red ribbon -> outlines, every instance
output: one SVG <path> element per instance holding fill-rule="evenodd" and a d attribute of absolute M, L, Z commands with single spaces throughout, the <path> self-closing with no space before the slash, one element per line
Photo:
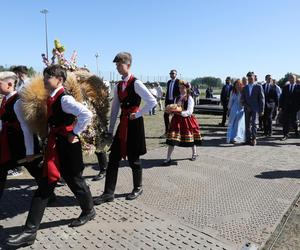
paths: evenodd
<path fill-rule="evenodd" d="M 59 96 L 65 91 L 63 87 L 59 90 L 58 90 L 56 94 L 52 97 L 48 97 L 47 102 L 47 119 L 49 119 L 49 118 L 53 113 L 52 108 L 51 108 L 53 103 L 54 103 Z"/>
<path fill-rule="evenodd" d="M 50 183 L 57 182 L 60 178 L 60 164 L 57 150 L 56 145 L 56 139 L 57 135 L 67 136 L 69 132 L 73 131 L 73 123 L 72 125 L 66 126 L 51 128 L 48 137 L 47 147 L 46 148 L 44 168 L 43 174 L 48 177 L 48 183 Z"/>
<path fill-rule="evenodd" d="M 135 113 L 139 111 L 139 107 L 131 107 L 127 109 L 123 108 L 122 107 L 122 111 L 120 119 L 119 134 L 120 143 L 121 151 L 121 158 L 126 159 L 127 151 L 127 143 L 128 131 L 128 127 L 129 117 L 131 113 Z"/>
<path fill-rule="evenodd" d="M 127 153 L 127 145 L 128 127 L 129 117 L 131 113 L 136 113 L 139 109 L 139 107 L 131 107 L 129 108 L 122 108 L 121 116 L 120 118 L 119 133 L 120 145 L 121 157 L 122 159 L 126 159 Z M 134 77 L 132 74 L 126 83 L 126 81 L 120 81 L 118 87 L 118 96 L 121 102 L 125 101 L 128 96 L 128 89 L 133 83 L 134 85 Z M 126 88 L 123 90 L 124 86 Z"/>
<path fill-rule="evenodd" d="M 48 140 L 45 155 L 43 172 L 44 176 L 47 176 L 49 184 L 50 183 L 55 182 L 59 180 L 61 175 L 60 174 L 60 166 L 57 149 L 56 146 L 56 139 L 57 135 L 67 136 L 69 132 L 73 131 L 73 124 L 67 126 L 51 127 L 48 136 Z M 61 88 L 53 97 L 49 97 L 47 101 L 47 118 L 49 119 L 53 114 L 52 106 L 59 96 L 64 92 L 64 88 Z"/>

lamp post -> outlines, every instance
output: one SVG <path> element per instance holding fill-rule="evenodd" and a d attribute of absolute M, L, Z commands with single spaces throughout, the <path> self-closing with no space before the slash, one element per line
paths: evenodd
<path fill-rule="evenodd" d="M 98 60 L 99 56 L 100 56 L 98 52 L 95 54 L 96 61 L 97 73 L 98 77 L 99 75 L 99 67 Z"/>
<path fill-rule="evenodd" d="M 48 59 L 48 41 L 47 26 L 47 14 L 50 12 L 46 9 L 44 9 L 39 12 L 45 15 L 45 30 L 46 46 L 46 53 Z"/>

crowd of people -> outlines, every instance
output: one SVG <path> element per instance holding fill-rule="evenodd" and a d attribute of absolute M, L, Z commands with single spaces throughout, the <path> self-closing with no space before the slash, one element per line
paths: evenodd
<path fill-rule="evenodd" d="M 290 74 L 288 81 L 282 89 L 276 83 L 270 74 L 266 75 L 264 83 L 258 83 L 256 75 L 252 72 L 247 72 L 247 78 L 237 79 L 233 81 L 230 77 L 226 77 L 226 82 L 222 89 L 221 96 L 221 102 L 223 106 L 223 114 L 220 126 L 225 126 L 226 118 L 228 117 L 227 143 L 242 143 L 254 146 L 257 144 L 257 130 L 260 129 L 265 137 L 269 137 L 273 136 L 273 120 L 278 120 L 283 127 L 281 140 L 284 141 L 288 139 L 290 130 L 293 129 L 296 137 L 299 137 L 298 126 L 298 115 L 300 108 L 300 84 L 299 79 L 297 80 L 295 75 Z"/>
<path fill-rule="evenodd" d="M 105 111 L 109 102 L 108 90 L 102 89 L 98 91 L 99 81 L 96 77 L 76 68 L 73 64 L 67 64 L 57 45 L 55 55 L 59 55 L 57 63 L 49 63 L 45 57 L 46 66 L 41 79 L 41 84 L 26 77 L 26 67 L 20 66 L 14 71 L 0 72 L 0 92 L 3 96 L 0 112 L 0 200 L 2 196 L 9 171 L 19 171 L 20 162 L 34 178 L 38 187 L 33 196 L 25 225 L 21 233 L 8 239 L 7 245 L 17 247 L 30 245 L 34 243 L 46 208 L 54 193 L 55 188 L 62 179 L 73 193 L 81 209 L 81 214 L 70 223 L 69 227 L 78 227 L 95 218 L 96 214 L 94 206 L 114 201 L 120 161 L 127 160 L 132 170 L 133 189 L 125 198 L 132 201 L 143 194 L 142 178 L 143 169 L 140 157 L 147 153 L 143 116 L 146 114 L 155 115 L 155 106 L 164 111 L 164 133 L 161 137 L 166 139 L 167 149 L 166 158 L 161 164 L 168 167 L 172 162 L 172 156 L 175 146 L 191 148 L 191 161 L 198 160 L 197 147 L 203 143 L 199 123 L 194 115 L 195 95 L 200 96 L 200 90 L 185 81 L 177 78 L 177 70 L 170 70 L 170 79 L 167 83 L 165 95 L 159 83 L 151 84 L 149 89 L 131 73 L 132 57 L 129 52 L 119 52 L 113 60 L 122 79 L 114 85 L 109 125 Z M 297 85 L 295 76 L 291 75 L 288 83 L 282 90 L 276 86 L 270 75 L 266 75 L 266 83 L 258 85 L 254 72 L 249 72 L 246 78 L 233 80 L 228 76 L 221 94 L 221 100 L 224 110 L 221 126 L 225 126 L 228 115 L 227 143 L 244 143 L 256 146 L 256 137 L 258 116 L 262 117 L 264 134 L 272 137 L 272 122 L 278 109 L 283 126 L 283 140 L 287 140 L 291 126 L 298 136 L 296 117 L 300 107 L 300 84 Z M 92 180 L 106 179 L 103 193 L 93 199 L 83 176 L 84 167 L 82 151 L 85 147 L 97 155 L 100 171 Z M 45 124 L 43 128 L 48 127 L 45 133 L 44 144 L 41 146 L 41 136 L 25 112 L 28 107 L 38 111 L 33 115 L 37 120 L 41 117 L 35 114 L 45 110 Z M 78 86 L 84 97 L 80 99 L 75 91 Z M 32 85 L 38 85 L 40 90 L 34 93 Z M 68 79 L 76 69 L 75 80 Z M 115 127 L 120 109 L 119 125 L 115 131 Z M 94 148 L 86 146 L 94 143 L 97 138 Z M 32 93 L 34 98 L 24 98 Z M 41 101 L 38 107 L 37 101 L 40 97 Z M 103 100 L 101 106 L 97 99 Z M 78 80 L 78 84 L 69 85 Z"/>

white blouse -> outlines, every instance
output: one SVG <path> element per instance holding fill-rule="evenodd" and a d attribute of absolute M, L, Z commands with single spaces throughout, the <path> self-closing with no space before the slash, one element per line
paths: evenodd
<path fill-rule="evenodd" d="M 75 100 L 73 96 L 69 95 L 66 95 L 62 96 L 61 101 L 62 110 L 66 113 L 76 116 L 76 122 L 73 131 L 76 135 L 78 135 L 83 132 L 86 128 L 89 123 L 90 125 L 92 118 L 93 114 L 92 113 L 87 107 L 80 103 Z M 62 87 L 56 89 L 52 92 L 50 96 L 53 97 Z"/>
<path fill-rule="evenodd" d="M 145 104 L 142 108 L 142 109 L 137 112 L 136 113 L 136 118 L 138 118 L 147 113 L 154 107 L 158 104 L 156 100 L 146 87 L 140 80 L 136 80 L 134 83 L 134 89 L 135 91 L 141 98 L 145 103 Z M 114 93 L 111 110 L 110 124 L 108 133 L 113 133 L 116 121 L 119 113 L 120 107 L 120 103 L 118 95 L 118 84 L 116 84 L 114 88 Z M 128 81 L 131 75 L 128 75 L 124 80 L 124 81 Z"/>
<path fill-rule="evenodd" d="M 181 112 L 181 116 L 183 117 L 187 117 L 192 115 L 194 110 L 194 99 L 190 96 L 189 95 L 188 102 L 187 110 Z"/>

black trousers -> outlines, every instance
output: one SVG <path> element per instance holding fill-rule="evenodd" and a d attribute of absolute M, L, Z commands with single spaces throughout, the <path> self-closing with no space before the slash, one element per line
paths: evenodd
<path fill-rule="evenodd" d="M 93 202 L 90 190 L 85 181 L 85 180 L 82 175 L 82 171 L 75 174 L 73 173 L 63 172 L 62 175 L 63 178 L 70 189 L 75 196 L 83 212 L 84 212 L 88 213 L 93 207 Z M 45 177 L 41 179 L 41 180 L 37 190 L 36 191 L 35 190 L 34 197 L 38 197 L 44 200 L 48 200 L 49 198 L 53 193 L 56 186 L 57 182 L 49 183 L 47 177 Z"/>
<path fill-rule="evenodd" d="M 84 177 L 82 176 L 84 167 L 83 162 L 81 143 L 79 142 L 73 144 L 68 142 L 67 138 L 60 136 L 57 138 L 56 145 L 57 149 L 60 163 L 60 173 L 62 177 L 72 192 L 75 196 L 83 212 L 89 212 L 93 207 L 93 203 L 92 196 L 90 190 L 85 181 Z M 46 176 L 41 181 L 39 186 L 37 190 L 35 191 L 34 198 L 39 198 L 40 204 L 36 205 L 42 210 L 47 204 L 46 200 L 51 196 L 56 186 L 56 182 L 49 184 Z"/>
<path fill-rule="evenodd" d="M 115 158 L 114 156 L 114 152 L 111 152 L 109 156 L 109 160 L 107 169 L 106 174 L 105 184 L 104 193 L 113 195 L 114 194 L 117 182 L 118 172 L 120 162 L 121 158 Z M 142 172 L 142 168 L 139 157 L 135 159 L 128 159 L 129 165 L 132 169 L 133 175 L 138 172 Z"/>
<path fill-rule="evenodd" d="M 297 111 L 293 110 L 283 110 L 282 114 L 283 130 L 283 134 L 284 136 L 288 136 L 290 128 L 291 127 L 293 127 L 295 131 L 295 133 L 298 133 L 297 116 Z"/>
<path fill-rule="evenodd" d="M 272 134 L 273 131 L 272 126 L 273 115 L 275 107 L 275 103 L 274 105 L 271 105 L 265 106 L 265 109 L 263 119 L 263 123 L 264 133 L 265 135 Z"/>
<path fill-rule="evenodd" d="M 2 165 L 0 165 L 0 201 L 3 194 L 5 188 L 5 184 L 7 179 L 8 171 L 14 169 L 18 167 L 17 162 L 13 161 L 10 161 Z M 30 174 L 36 181 L 39 186 L 40 181 L 42 177 L 42 169 L 43 168 L 39 167 L 40 159 L 37 159 L 29 163 L 24 163 L 25 168 L 27 169 Z"/>
<path fill-rule="evenodd" d="M 222 125 L 225 125 L 228 111 L 228 103 L 224 103 L 223 105 L 223 109 L 222 122 L 221 121 Z"/>
<path fill-rule="evenodd" d="M 31 202 L 31 204 L 25 225 L 24 230 L 26 232 L 35 233 L 39 229 L 44 213 L 45 209 L 47 206 L 49 198 L 52 194 L 54 190 L 57 183 L 55 182 L 48 184 L 48 178 L 44 177 L 39 184 L 38 189 L 36 190 Z M 90 212 L 93 208 L 93 203 L 91 193 L 82 176 L 82 172 L 78 172 L 76 175 L 74 172 L 68 174 L 68 171 L 64 171 L 62 176 L 69 187 L 76 197 L 82 210 L 82 214 L 86 214 Z"/>

